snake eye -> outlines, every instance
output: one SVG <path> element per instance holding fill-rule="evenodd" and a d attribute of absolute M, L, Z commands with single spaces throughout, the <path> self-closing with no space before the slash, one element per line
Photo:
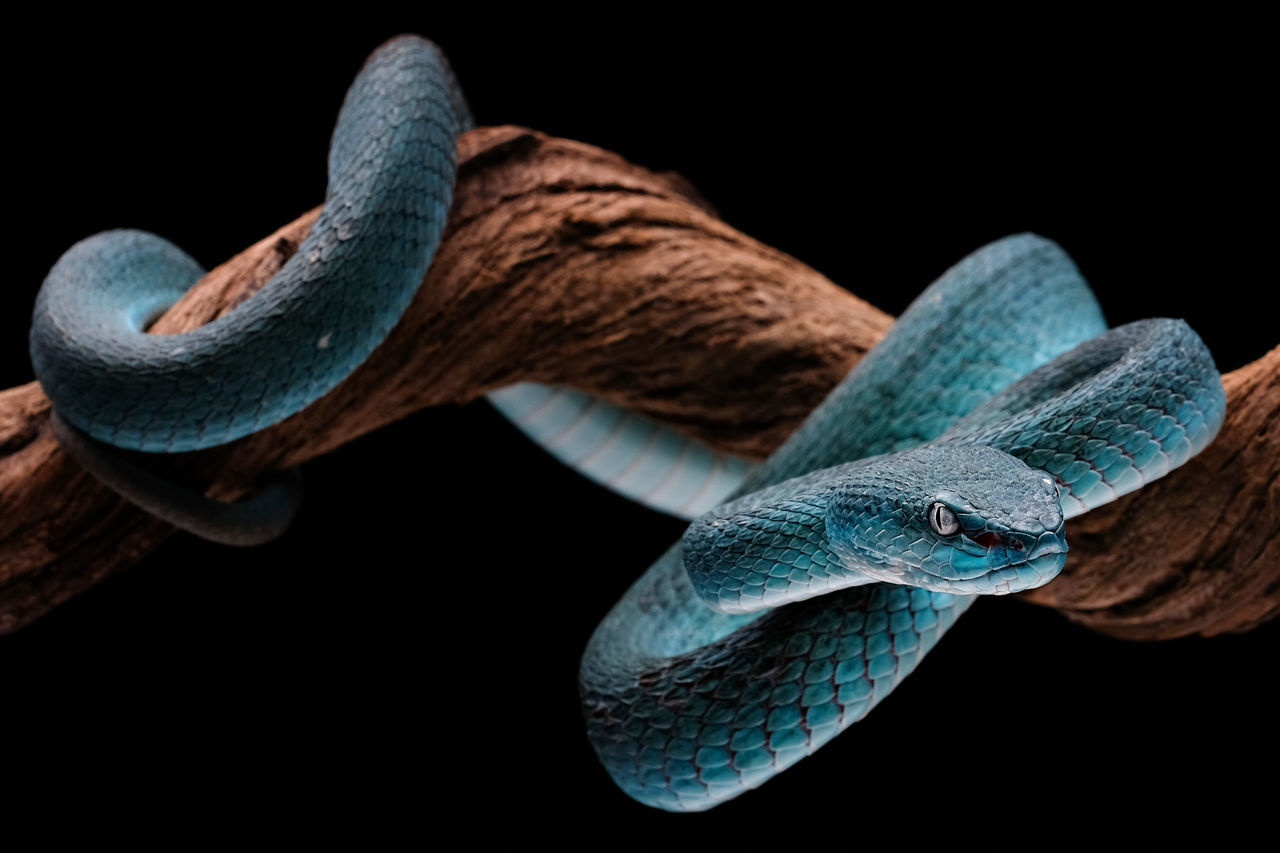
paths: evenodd
<path fill-rule="evenodd" d="M 928 521 L 934 532 L 941 536 L 951 536 L 960 531 L 960 525 L 955 513 L 951 508 L 940 502 L 934 502 L 928 510 Z"/>

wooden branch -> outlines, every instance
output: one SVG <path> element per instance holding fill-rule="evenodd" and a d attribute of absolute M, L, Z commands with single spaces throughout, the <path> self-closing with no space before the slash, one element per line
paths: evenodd
<path fill-rule="evenodd" d="M 451 224 L 423 288 L 395 332 L 351 378 L 309 409 L 255 437 L 173 460 L 171 473 L 226 499 L 237 496 L 263 471 L 298 464 L 423 407 L 464 401 L 522 379 L 573 385 L 680 427 L 723 450 L 765 457 L 885 333 L 893 319 L 831 283 L 810 268 L 731 229 L 678 176 L 653 174 L 600 149 L 511 127 L 472 130 L 460 143 L 461 167 Z M 1241 630 L 1276 613 L 1279 598 L 1276 575 L 1280 503 L 1276 491 L 1279 350 L 1228 377 L 1229 419 L 1213 449 L 1160 484 L 1072 525 L 1072 557 L 1064 576 L 1033 596 L 1096 628 L 1136 638 Z M 62 453 L 47 426 L 48 403 L 36 382 L 0 393 L 0 631 L 16 629 L 153 549 L 170 531 L 96 484 Z M 319 211 L 311 211 L 208 274 L 155 328 L 161 334 L 194 328 L 231 308 L 263 284 L 295 250 Z"/>
<path fill-rule="evenodd" d="M 1027 594 L 1027 599 L 1063 610 L 1072 619 L 1109 634 L 1134 639 L 1167 639 L 1194 633 L 1209 635 L 1229 631 L 1244 631 L 1274 616 L 1280 603 L 1280 350 L 1278 346 L 1256 361 L 1223 377 L 1228 399 L 1226 419 L 1215 442 L 1171 475 L 1068 523 L 1070 553 L 1065 577 Z"/>

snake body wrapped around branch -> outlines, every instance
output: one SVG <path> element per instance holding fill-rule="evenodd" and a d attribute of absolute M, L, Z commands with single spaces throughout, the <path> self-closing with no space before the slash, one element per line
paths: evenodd
<path fill-rule="evenodd" d="M 1051 242 L 1027 234 L 995 243 L 969 256 L 919 296 L 886 337 L 767 462 L 751 474 L 733 499 L 695 521 L 682 539 L 639 580 L 596 630 L 582 664 L 583 699 L 593 743 L 617 783 L 638 799 L 669 810 L 702 810 L 762 783 L 856 722 L 901 682 L 978 594 L 1004 594 L 1038 586 L 1058 575 L 1067 554 L 1062 521 L 1131 491 L 1188 460 L 1215 436 L 1226 406 L 1221 381 L 1207 348 L 1183 321 L 1142 321 L 1107 331 L 1095 301 L 1069 259 Z M 1003 312 L 1038 319 L 1014 328 L 985 323 L 982 318 Z"/>
<path fill-rule="evenodd" d="M 1107 332 L 1096 304 L 1070 261 L 1050 242 L 1027 235 L 999 242 L 969 257 L 923 294 L 887 337 L 767 463 L 706 488 L 706 470 L 688 480 L 712 507 L 603 620 L 582 661 L 582 694 L 590 738 L 616 782 L 634 798 L 667 809 L 704 809 L 761 783 L 856 721 L 897 684 L 978 593 L 1010 593 L 1052 580 L 1065 561 L 1064 520 L 1164 474 L 1209 442 L 1223 417 L 1223 388 L 1206 350 L 1184 323 L 1154 320 Z M 143 451 L 178 451 L 224 443 L 281 420 L 321 396 L 360 362 L 393 326 L 427 268 L 448 209 L 455 137 L 469 120 L 438 51 L 418 39 L 399 39 L 375 54 L 348 96 L 330 156 L 331 186 L 323 215 L 285 270 L 250 300 L 195 333 L 162 337 L 143 334 L 148 322 L 200 274 L 183 253 L 149 235 L 115 231 L 78 244 L 55 266 L 37 305 L 31 348 L 38 374 L 61 416 L 96 440 Z M 618 455 L 584 454 L 626 472 L 651 465 L 661 440 L 635 437 L 634 422 L 602 410 L 613 430 L 592 440 Z M 1035 317 L 1034 323 L 993 324 L 991 316 Z M 661 456 L 689 456 L 678 442 Z"/>

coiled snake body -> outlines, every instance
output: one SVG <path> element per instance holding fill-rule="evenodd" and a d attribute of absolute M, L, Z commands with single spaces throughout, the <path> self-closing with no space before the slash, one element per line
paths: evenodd
<path fill-rule="evenodd" d="M 31 355 L 39 380 L 61 416 L 96 439 L 122 448 L 163 452 L 187 451 L 222 444 L 274 424 L 319 398 L 359 365 L 392 329 L 421 283 L 443 230 L 452 196 L 458 134 L 471 123 L 460 93 L 439 50 L 421 39 L 400 37 L 373 54 L 347 94 L 329 151 L 329 187 L 323 212 L 294 256 L 249 302 L 198 329 L 176 336 L 151 336 L 140 333 L 203 274 L 198 265 L 172 244 L 144 232 L 116 231 L 90 237 L 70 249 L 54 266 L 38 295 L 31 336 Z"/>
<path fill-rule="evenodd" d="M 700 517 L 604 618 L 582 657 L 581 690 L 589 737 L 613 779 L 635 799 L 669 810 L 702 810 L 760 784 L 861 718 L 908 673 L 977 594 L 1014 592 L 1050 581 L 1065 563 L 1064 520 L 1138 487 L 1183 462 L 1212 439 L 1223 417 L 1225 397 L 1214 363 L 1199 338 L 1180 320 L 1144 321 L 1109 331 L 1087 286 L 1065 254 L 1052 242 L 1024 234 L 995 243 L 965 259 L 917 298 L 886 337 L 768 461 L 748 474 L 728 500 Z M 129 449 L 170 452 L 222 444 L 281 420 L 324 394 L 359 364 L 393 327 L 424 275 L 448 214 L 457 137 L 470 121 L 440 52 L 423 40 L 404 36 L 373 54 L 347 96 L 330 153 L 330 186 L 323 214 L 282 273 L 244 304 L 196 332 L 148 337 L 145 326 L 202 274 L 190 258 L 158 238 L 138 232 L 110 232 L 78 243 L 54 266 L 37 301 L 31 338 L 33 364 L 59 415 L 97 440 Z M 571 528 L 547 533 L 572 541 Z"/>

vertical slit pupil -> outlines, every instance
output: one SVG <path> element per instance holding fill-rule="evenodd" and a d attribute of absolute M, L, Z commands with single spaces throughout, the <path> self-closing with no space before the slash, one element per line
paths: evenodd
<path fill-rule="evenodd" d="M 958 531 L 959 525 L 954 513 L 943 503 L 934 503 L 931 508 L 929 520 L 935 532 L 941 535 L 951 535 Z"/>

